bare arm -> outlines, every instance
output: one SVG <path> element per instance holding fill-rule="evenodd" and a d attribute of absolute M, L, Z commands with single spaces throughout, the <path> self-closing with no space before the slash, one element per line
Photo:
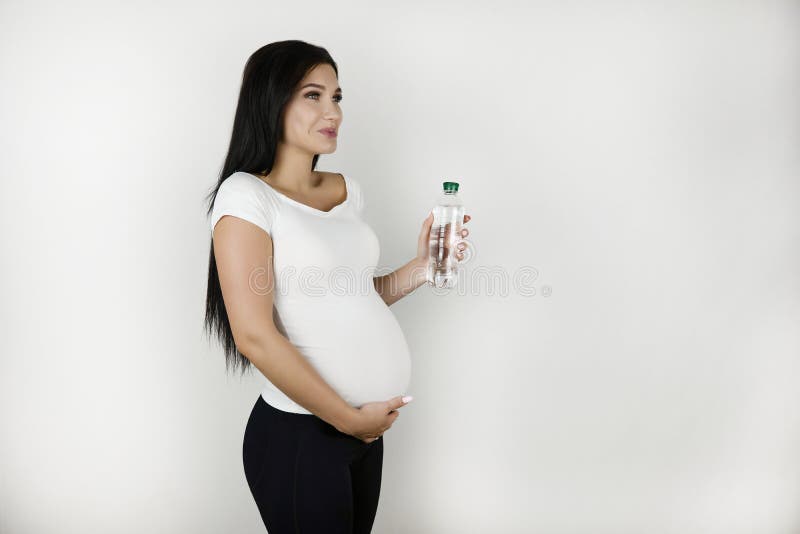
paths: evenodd
<path fill-rule="evenodd" d="M 378 277 L 374 277 L 373 281 L 376 291 L 388 306 L 392 304 L 415 290 L 426 282 L 426 259 L 417 257 L 413 259 L 401 267 L 391 273 Z"/>
<path fill-rule="evenodd" d="M 378 277 L 373 277 L 373 281 L 376 291 L 388 306 L 412 292 L 422 285 L 426 283 L 427 267 L 428 263 L 430 232 L 434 218 L 432 211 L 423 223 L 418 238 L 416 257 L 392 273 Z M 458 250 L 455 254 L 459 262 L 464 256 L 462 251 L 466 249 L 468 243 L 458 243 Z M 462 239 L 469 234 L 469 230 L 463 228 L 461 232 Z M 464 224 L 471 219 L 471 215 L 465 215 Z"/>
<path fill-rule="evenodd" d="M 265 333 L 259 338 L 242 343 L 239 349 L 272 383 L 294 401 L 342 432 L 349 433 L 356 409 L 345 402 L 319 374 L 316 370 L 291 342 L 275 329 Z"/>
<path fill-rule="evenodd" d="M 267 232 L 246 220 L 227 215 L 220 218 L 214 229 L 213 245 L 223 298 L 237 349 L 277 387 L 290 398 L 340 431 L 348 433 L 358 414 L 358 409 L 351 406 L 331 388 L 293 344 L 279 332 L 273 321 L 273 297 L 274 287 L 272 239 Z"/>

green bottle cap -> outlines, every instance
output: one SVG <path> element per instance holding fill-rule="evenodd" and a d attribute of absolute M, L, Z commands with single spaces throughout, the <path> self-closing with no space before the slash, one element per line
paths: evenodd
<path fill-rule="evenodd" d="M 456 182 L 451 182 L 447 181 L 449 182 L 443 182 L 443 187 L 444 191 L 453 191 L 457 192 L 460 185 Z"/>

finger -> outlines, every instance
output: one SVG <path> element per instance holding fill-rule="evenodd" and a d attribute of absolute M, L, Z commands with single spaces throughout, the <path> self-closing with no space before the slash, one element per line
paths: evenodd
<path fill-rule="evenodd" d="M 469 234 L 469 230 L 468 229 L 464 229 L 461 231 L 461 235 L 464 237 L 465 237 Z"/>
<path fill-rule="evenodd" d="M 471 216 L 469 215 L 465 215 L 464 218 L 464 223 L 469 222 L 467 221 L 471 220 Z"/>
<path fill-rule="evenodd" d="M 413 400 L 413 396 L 401 396 L 403 395 L 392 398 L 388 402 L 388 406 L 390 410 L 400 408 L 404 406 Z"/>

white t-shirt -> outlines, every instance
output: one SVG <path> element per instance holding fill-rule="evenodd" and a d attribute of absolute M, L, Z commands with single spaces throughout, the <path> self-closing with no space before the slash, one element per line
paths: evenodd
<path fill-rule="evenodd" d="M 411 361 L 407 343 L 397 319 L 375 290 L 372 279 L 380 254 L 379 238 L 367 223 L 361 219 L 365 203 L 360 185 L 355 179 L 345 176 L 347 196 L 344 202 L 325 212 L 291 199 L 250 173 L 236 171 L 222 183 L 218 190 L 211 216 L 211 233 L 222 215 L 232 215 L 251 222 L 266 231 L 273 240 L 274 316 L 276 327 L 310 362 L 326 382 L 351 406 L 358 407 L 367 402 L 382 401 L 405 394 L 410 381 Z M 291 399 L 267 379 L 261 394 L 265 401 L 280 410 L 306 414 L 312 413 Z M 253 281 L 259 289 L 259 279 Z"/>

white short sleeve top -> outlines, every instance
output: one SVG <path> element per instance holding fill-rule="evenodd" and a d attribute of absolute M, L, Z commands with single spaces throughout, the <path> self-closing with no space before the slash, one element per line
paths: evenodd
<path fill-rule="evenodd" d="M 211 215 L 211 233 L 222 215 L 231 215 L 251 222 L 269 234 L 273 242 L 274 316 L 277 328 L 309 361 L 332 388 L 352 406 L 358 407 L 367 402 L 384 401 L 398 395 L 405 395 L 410 379 L 410 354 L 405 337 L 394 315 L 374 289 L 373 278 L 380 253 L 378 236 L 361 217 L 366 204 L 360 182 L 344 175 L 347 194 L 345 201 L 328 211 L 322 211 L 289 198 L 249 172 L 236 172 L 224 180 L 217 193 Z M 280 410 L 307 414 L 312 413 L 291 399 L 267 379 L 261 394 L 265 401 Z"/>

